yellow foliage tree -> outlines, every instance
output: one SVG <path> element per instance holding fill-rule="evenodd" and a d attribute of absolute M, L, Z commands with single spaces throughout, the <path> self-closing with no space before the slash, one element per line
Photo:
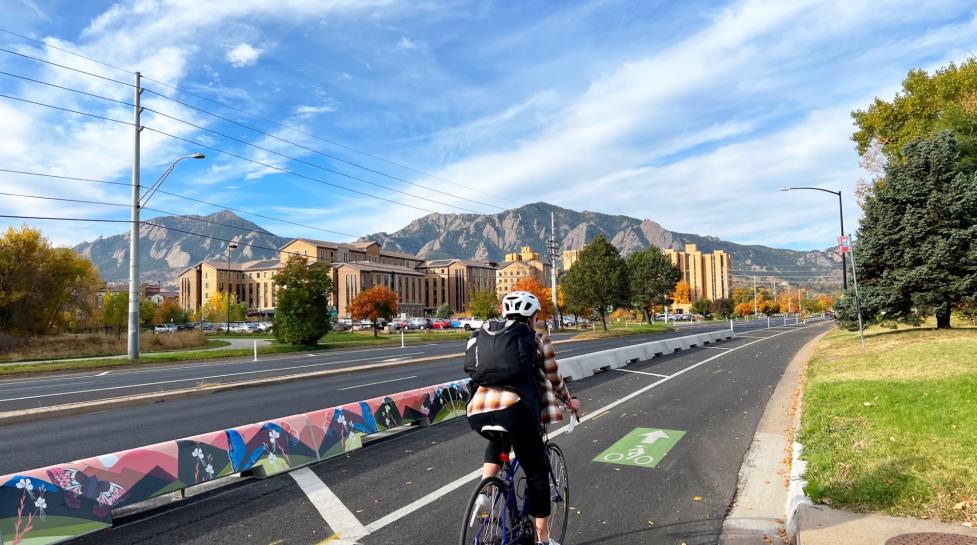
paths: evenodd
<path fill-rule="evenodd" d="M 213 294 L 201 308 L 201 314 L 206 321 L 224 323 L 228 318 L 228 304 L 230 305 L 230 321 L 239 321 L 244 320 L 246 313 L 245 305 L 237 303 L 237 296 L 233 293 L 227 294 L 224 292 L 218 291 Z"/>
<path fill-rule="evenodd" d="M 686 304 L 690 303 L 691 291 L 689 283 L 684 280 L 680 280 L 676 285 L 671 298 L 678 304 Z"/>

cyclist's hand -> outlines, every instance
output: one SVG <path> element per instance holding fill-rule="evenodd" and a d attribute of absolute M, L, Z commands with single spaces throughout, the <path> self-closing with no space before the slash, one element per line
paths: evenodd
<path fill-rule="evenodd" d="M 570 410 L 576 415 L 579 421 L 580 400 L 574 397 L 572 397 L 567 405 Z"/>

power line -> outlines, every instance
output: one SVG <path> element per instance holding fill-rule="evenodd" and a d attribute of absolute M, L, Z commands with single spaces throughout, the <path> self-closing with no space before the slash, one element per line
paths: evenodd
<path fill-rule="evenodd" d="M 272 150 L 246 141 L 242 139 L 213 130 L 150 108 L 143 107 L 142 109 L 195 128 L 239 143 L 264 152 L 279 156 L 286 159 L 304 164 L 328 172 L 411 197 L 428 201 L 472 213 L 478 213 L 477 211 L 440 201 L 413 194 L 329 168 L 295 157 Z M 128 106 L 135 107 L 132 103 L 74 89 L 27 77 L 0 71 L 1 74 L 45 85 Z"/>
<path fill-rule="evenodd" d="M 394 200 L 349 188 L 321 179 L 301 174 L 297 172 L 252 159 L 212 146 L 181 137 L 147 126 L 143 125 L 142 128 L 177 140 L 262 166 L 274 170 L 357 194 L 430 213 L 438 213 L 437 211 Z M 106 117 L 90 113 L 52 105 L 0 93 L 0 97 L 63 111 L 127 125 L 133 127 L 133 123 Z"/>
<path fill-rule="evenodd" d="M 271 124 L 277 125 L 295 132 L 358 154 L 420 174 L 436 180 L 459 185 L 451 180 L 351 147 L 340 142 L 320 137 L 284 123 L 260 116 L 179 87 L 144 75 L 144 79 L 185 94 Z M 260 133 L 326 156 L 353 166 L 433 191 L 432 188 L 384 173 L 320 151 L 311 149 L 275 136 L 206 111 L 147 88 L 145 90 L 161 97 Z M 1 31 L 26 40 L 123 72 L 131 74 L 136 72 L 107 62 L 5 29 L 0 28 Z M 27 55 L 0 48 L 0 50 L 34 60 L 133 87 L 132 84 L 48 61 Z M 500 209 L 501 207 L 450 194 L 441 190 L 436 190 L 452 197 Z M 504 197 L 468 187 L 472 191 L 512 203 L 516 202 Z"/>
<path fill-rule="evenodd" d="M 357 168 L 370 172 L 401 182 L 428 190 L 435 191 L 454 198 L 502 210 L 505 209 L 496 205 L 450 193 L 441 189 L 437 189 L 374 169 L 370 167 L 344 159 L 338 156 L 298 143 L 250 126 L 179 100 L 165 96 L 147 87 L 146 91 L 191 109 L 273 139 Z M 148 108 L 145 109 L 168 117 L 167 114 Z"/>
<path fill-rule="evenodd" d="M 43 59 L 22 53 L 3 48 L 0 48 L 0 51 L 32 60 L 38 62 L 65 69 L 93 77 L 112 82 L 130 87 L 134 87 L 134 85 L 130 83 L 76 68 L 64 65 Z"/>
<path fill-rule="evenodd" d="M 249 147 L 328 172 L 394 192 L 418 199 L 427 200 L 434 203 L 472 213 L 479 213 L 478 211 L 410 193 L 336 170 L 328 168 L 312 162 L 257 145 L 242 139 L 196 124 L 148 107 L 142 109 L 226 139 L 234 141 Z M 0 73 L 12 77 L 108 101 L 127 106 L 134 107 L 132 103 L 47 82 L 40 80 L 3 71 Z M 298 144 L 292 144 L 303 148 L 312 150 Z M 378 171 L 366 169 L 382 174 Z M 478 203 L 493 206 L 485 203 Z M 448 193 L 444 194 L 454 196 Z M 461 197 L 455 197 L 467 200 Z M 324 153 L 328 157 L 332 157 Z"/>

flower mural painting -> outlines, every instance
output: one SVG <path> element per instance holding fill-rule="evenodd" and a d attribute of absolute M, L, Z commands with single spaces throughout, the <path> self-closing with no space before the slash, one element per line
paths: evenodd
<path fill-rule="evenodd" d="M 229 454 L 227 434 L 222 431 L 177 441 L 178 457 L 177 471 L 179 482 L 189 486 L 209 481 L 216 478 L 232 474 L 233 470 Z"/>

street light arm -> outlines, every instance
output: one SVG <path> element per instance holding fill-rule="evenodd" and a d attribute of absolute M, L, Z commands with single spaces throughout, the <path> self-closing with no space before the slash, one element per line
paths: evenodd
<path fill-rule="evenodd" d="M 825 192 L 830 193 L 836 195 L 840 197 L 842 191 L 834 191 L 822 188 L 812 187 L 785 187 L 780 189 L 782 191 L 799 190 L 813 190 Z"/>
<path fill-rule="evenodd" d="M 172 163 L 157 180 L 157 181 L 152 184 L 143 197 L 140 202 L 140 207 L 144 207 L 159 188 L 168 176 L 175 168 L 178 163 L 186 159 L 201 159 L 205 157 L 202 153 L 195 153 L 190 155 L 179 158 Z"/>

